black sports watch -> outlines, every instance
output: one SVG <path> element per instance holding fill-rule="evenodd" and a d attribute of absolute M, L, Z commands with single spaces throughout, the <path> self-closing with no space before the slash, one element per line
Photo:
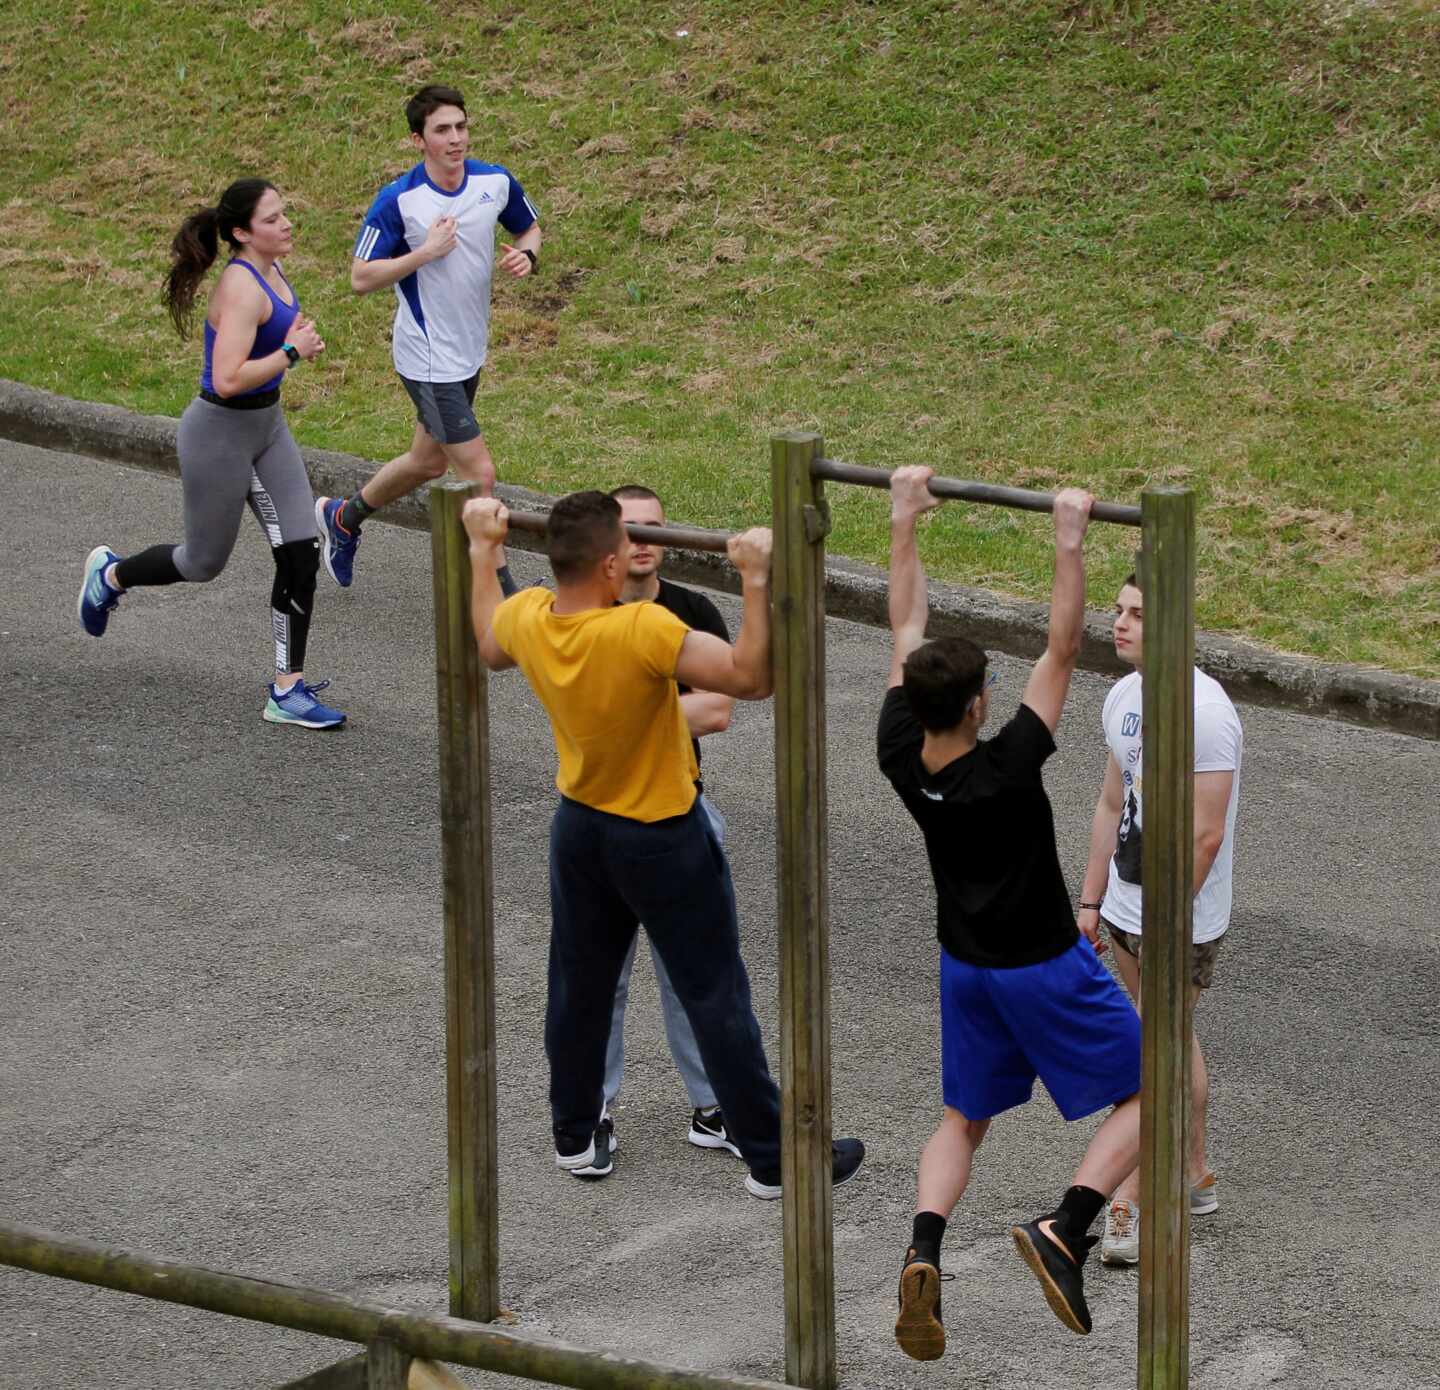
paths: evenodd
<path fill-rule="evenodd" d="M 532 271 L 538 268 L 538 258 L 535 252 L 528 248 L 517 248 L 530 259 Z"/>
<path fill-rule="evenodd" d="M 289 343 L 284 343 L 282 349 L 292 367 L 298 365 L 301 360 L 301 355 L 294 345 Z"/>

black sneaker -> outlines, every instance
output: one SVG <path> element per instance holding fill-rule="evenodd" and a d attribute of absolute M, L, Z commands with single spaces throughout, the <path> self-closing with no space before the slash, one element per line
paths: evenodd
<path fill-rule="evenodd" d="M 693 1111 L 688 1134 L 690 1144 L 707 1149 L 724 1149 L 736 1156 L 740 1156 L 739 1148 L 727 1132 L 721 1110 L 717 1107 L 706 1111 L 697 1108 Z"/>
<path fill-rule="evenodd" d="M 832 1182 L 835 1187 L 842 1185 L 855 1175 L 864 1160 L 865 1148 L 863 1142 L 856 1138 L 845 1138 L 832 1142 Z M 745 1179 L 745 1187 L 752 1196 L 762 1200 L 776 1200 L 782 1196 L 781 1173 L 776 1170 L 762 1174 L 748 1173 Z"/>
<path fill-rule="evenodd" d="M 613 1154 L 619 1147 L 614 1135 L 613 1122 L 606 1114 L 594 1131 L 591 1141 L 582 1148 L 573 1142 L 557 1138 L 555 1159 L 558 1166 L 578 1179 L 595 1180 L 609 1176 L 613 1169 Z"/>
<path fill-rule="evenodd" d="M 1017 1250 L 1040 1282 L 1046 1301 L 1062 1322 L 1074 1332 L 1084 1335 L 1091 1331 L 1091 1317 L 1084 1295 L 1081 1267 L 1089 1250 L 1098 1241 L 1094 1235 L 1086 1235 L 1075 1242 L 1057 1230 L 1056 1234 L 1064 1243 L 1062 1249 L 1041 1228 L 1041 1221 L 1053 1221 L 1052 1217 L 1043 1217 L 1028 1223 L 1011 1227 L 1011 1233 Z"/>
<path fill-rule="evenodd" d="M 913 1247 L 908 1250 L 899 1283 L 899 1311 L 895 1327 L 895 1338 L 902 1351 L 913 1359 L 924 1361 L 939 1359 L 945 1351 L 945 1334 L 942 1320 L 940 1284 L 945 1277 L 934 1263 L 917 1257 Z"/>

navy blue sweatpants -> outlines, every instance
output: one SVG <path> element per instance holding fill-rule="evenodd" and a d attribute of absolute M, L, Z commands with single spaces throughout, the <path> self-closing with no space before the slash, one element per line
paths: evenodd
<path fill-rule="evenodd" d="M 725 854 L 698 799 L 687 814 L 650 824 L 611 815 L 563 798 L 552 822 L 550 852 L 552 923 L 545 1047 L 550 1061 L 552 1122 L 555 1135 L 580 1144 L 587 1142 L 601 1115 L 606 1050 L 618 978 L 639 923 L 643 922 L 688 1017 L 728 1130 L 752 1172 L 764 1182 L 780 1181 L 780 1095 L 768 1068 L 741 952 L 733 887 Z"/>

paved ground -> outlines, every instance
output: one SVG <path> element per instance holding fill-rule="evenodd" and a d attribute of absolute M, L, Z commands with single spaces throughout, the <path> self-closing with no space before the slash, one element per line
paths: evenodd
<path fill-rule="evenodd" d="M 3 896 L 0 900 L 0 1208 L 7 1218 L 154 1253 L 444 1311 L 446 1273 L 443 1011 L 428 540 L 372 525 L 351 592 L 323 588 L 310 665 L 354 722 L 339 736 L 273 728 L 259 721 L 268 645 L 268 557 L 247 530 L 231 570 L 212 585 L 132 596 L 97 643 L 74 620 L 81 557 L 99 539 L 124 550 L 177 535 L 180 490 L 173 480 L 28 448 L 0 445 Z M 1192 1369 L 1201 1390 L 1438 1387 L 1440 1238 L 1431 1209 L 1440 1016 L 1438 744 L 1243 709 L 1247 735 L 1234 929 L 1200 1020 L 1215 1070 L 1214 1151 L 1224 1205 L 1195 1226 Z M 1059 1327 L 1009 1248 L 1005 1224 L 1050 1205 L 1086 1141 L 1043 1100 L 995 1128 L 948 1242 L 950 1354 L 936 1367 L 908 1362 L 889 1336 L 897 1260 L 908 1231 L 915 1155 L 938 1110 L 930 892 L 914 835 L 869 754 L 886 646 L 876 631 L 835 622 L 830 647 L 835 1112 L 838 1131 L 863 1135 L 872 1159 L 836 1201 L 837 1284 L 844 1384 L 878 1389 L 946 1384 L 1108 1389 L 1133 1383 L 1135 1276 L 1097 1269 L 1091 1282 L 1097 1332 L 1083 1343 Z M 685 1099 L 664 1051 L 651 978 L 638 970 L 616 1176 L 592 1187 L 558 1174 L 549 1158 L 541 1040 L 546 912 L 541 883 L 553 759 L 543 722 L 517 678 L 493 683 L 497 809 L 508 829 L 497 864 L 504 1299 L 526 1330 L 704 1368 L 783 1376 L 780 1210 L 745 1196 L 738 1162 L 684 1144 Z M 0 1269 L 0 1387 L 253 1390 L 335 1359 L 341 1345 Z M 749 956 L 772 1056 L 776 1038 L 770 718 L 749 707 L 707 754 L 707 784 L 727 815 Z M 1078 875 L 1102 757 L 1096 727 L 1104 682 L 1081 676 L 1049 779 L 1068 869 Z M 1002 660 L 1000 692 L 1018 697 L 1023 668 Z"/>

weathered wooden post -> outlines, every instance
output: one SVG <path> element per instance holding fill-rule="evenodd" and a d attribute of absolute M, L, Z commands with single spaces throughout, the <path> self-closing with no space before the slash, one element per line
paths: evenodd
<path fill-rule="evenodd" d="M 430 489 L 435 625 L 444 898 L 447 1055 L 450 1287 L 450 1314 L 473 1321 L 492 1321 L 499 1313 L 493 910 L 490 834 L 488 703 L 470 618 L 470 570 L 467 541 L 459 515 L 473 488 L 469 485 L 437 484 Z"/>
<path fill-rule="evenodd" d="M 365 1390 L 408 1390 L 411 1356 L 395 1343 L 383 1338 L 376 1338 L 367 1345 Z"/>
<path fill-rule="evenodd" d="M 1194 495 L 1189 490 L 1157 486 L 1142 493 L 1143 546 L 1140 578 L 1144 597 L 1143 766 L 1144 779 L 1142 1012 L 1141 1227 L 1138 1350 L 1138 1390 L 1179 1390 L 1188 1385 L 1189 1219 L 1187 1156 L 1190 1100 L 1191 948 L 1194 859 L 1193 826 Z"/>
<path fill-rule="evenodd" d="M 787 1382 L 814 1390 L 833 1390 L 836 1380 L 833 1268 L 826 764 L 825 743 L 824 564 L 828 514 L 821 483 L 811 477 L 810 465 L 823 454 L 820 437 L 807 432 L 772 437 L 773 558 L 772 575 L 776 761 L 778 926 L 780 941 L 782 1159 Z"/>

